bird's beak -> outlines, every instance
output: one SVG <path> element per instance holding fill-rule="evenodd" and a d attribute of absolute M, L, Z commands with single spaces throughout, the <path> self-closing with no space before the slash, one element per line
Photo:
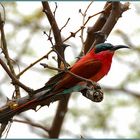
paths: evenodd
<path fill-rule="evenodd" d="M 128 46 L 122 45 L 116 45 L 111 49 L 114 51 L 115 51 L 122 48 L 130 48 Z"/>

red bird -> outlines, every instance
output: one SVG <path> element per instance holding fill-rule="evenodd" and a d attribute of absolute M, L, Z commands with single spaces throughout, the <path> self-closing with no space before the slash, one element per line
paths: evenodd
<path fill-rule="evenodd" d="M 103 43 L 96 45 L 91 51 L 84 56 L 71 67 L 70 71 L 75 74 L 84 78 L 92 80 L 93 82 L 97 82 L 105 76 L 109 72 L 112 62 L 112 58 L 114 54 L 115 51 L 122 48 L 129 48 L 128 46 L 120 45 L 113 46 L 112 44 L 108 43 Z M 75 85 L 82 80 L 68 73 L 65 73 L 57 83 L 53 86 L 53 90 L 50 91 L 53 93 L 48 94 L 48 96 L 53 94 L 54 95 L 58 93 L 59 91 L 59 93 L 65 89 L 69 88 Z M 54 82 L 55 77 L 53 78 L 52 78 L 47 82 L 46 86 Z"/>

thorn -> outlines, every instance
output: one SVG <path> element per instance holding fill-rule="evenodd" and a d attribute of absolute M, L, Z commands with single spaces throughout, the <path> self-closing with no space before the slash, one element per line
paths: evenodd
<path fill-rule="evenodd" d="M 81 30 L 85 28 L 85 26 L 81 26 Z"/>
<path fill-rule="evenodd" d="M 9 102 L 10 100 L 7 96 L 6 99 L 7 101 L 5 102 Z"/>
<path fill-rule="evenodd" d="M 65 51 L 65 49 L 69 46 L 71 45 L 66 44 L 62 44 L 63 51 Z"/>
<path fill-rule="evenodd" d="M 71 32 L 70 32 L 72 37 L 75 37 L 75 33 Z"/>
<path fill-rule="evenodd" d="M 72 45 L 67 44 L 63 43 L 65 44 L 62 45 L 63 48 L 67 48 L 67 47 Z"/>
<path fill-rule="evenodd" d="M 81 9 L 79 9 L 79 13 L 81 13 Z"/>
<path fill-rule="evenodd" d="M 32 107 L 31 110 L 32 108 L 35 112 L 36 111 L 36 107 Z"/>
<path fill-rule="evenodd" d="M 56 57 L 55 56 L 51 56 L 53 57 L 51 58 L 57 62 Z"/>
<path fill-rule="evenodd" d="M 44 63 L 41 63 L 39 64 L 45 68 L 48 66 L 48 65 Z"/>
<path fill-rule="evenodd" d="M 39 105 L 37 107 L 36 105 L 35 112 L 36 112 L 41 109 L 41 107 L 43 106 Z"/>

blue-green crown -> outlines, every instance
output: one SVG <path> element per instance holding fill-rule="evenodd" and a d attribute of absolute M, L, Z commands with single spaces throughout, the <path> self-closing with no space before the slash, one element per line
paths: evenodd
<path fill-rule="evenodd" d="M 99 52 L 107 50 L 111 50 L 114 46 L 112 44 L 108 43 L 99 43 L 101 44 L 97 44 L 95 47 L 95 53 L 99 53 Z"/>

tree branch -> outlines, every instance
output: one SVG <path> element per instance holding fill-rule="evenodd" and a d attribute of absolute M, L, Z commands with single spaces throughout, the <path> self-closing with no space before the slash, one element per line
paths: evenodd
<path fill-rule="evenodd" d="M 61 68 L 62 69 L 64 65 L 66 68 L 66 65 L 64 53 L 65 48 L 62 47 L 64 47 L 60 31 L 58 27 L 55 19 L 55 14 L 53 17 L 53 15 L 50 8 L 48 3 L 47 1 L 43 1 L 42 3 L 43 7 L 43 10 L 47 16 L 48 19 L 52 28 L 52 29 L 54 36 L 55 42 L 55 46 L 54 46 L 56 50 L 58 57 L 58 68 Z M 57 119 L 61 111 L 63 112 L 67 107 L 70 96 L 71 95 L 66 95 L 67 100 L 63 101 L 64 100 L 60 100 L 55 116 L 53 122 L 51 129 L 50 138 L 57 138 L 59 135 L 60 130 L 65 116 L 65 114 L 60 118 L 59 121 L 60 122 L 62 122 L 58 124 L 58 121 Z M 57 130 L 55 126 L 58 125 Z M 64 113 L 67 113 L 65 111 L 64 111 Z M 57 136 L 56 134 L 57 131 Z M 53 134 L 54 132 L 54 136 Z M 62 61 L 63 60 L 65 61 Z M 64 106 L 65 105 L 67 106 Z"/>
<path fill-rule="evenodd" d="M 33 126 L 37 128 L 39 128 L 45 131 L 45 132 L 49 132 L 49 129 L 38 123 L 31 122 L 33 121 L 31 120 L 25 120 L 13 119 L 14 122 L 17 122 L 27 124 Z"/>
<path fill-rule="evenodd" d="M 82 91 L 86 89 L 90 91 L 94 90 L 91 88 L 89 88 L 89 84 L 87 82 L 83 82 L 81 83 L 80 83 L 75 86 L 60 92 L 60 93 L 55 96 L 51 96 L 52 92 L 50 94 L 50 91 L 47 86 L 46 89 L 44 87 L 43 91 L 39 91 L 39 89 L 31 98 L 29 95 L 18 99 L 12 100 L 8 100 L 7 102 L 4 106 L 0 108 L 0 123 L 6 122 L 10 121 L 13 116 L 22 112 L 26 111 L 30 109 L 32 109 L 36 110 L 36 108 L 39 104 L 41 107 L 47 105 L 49 106 L 51 102 L 54 102 L 59 100 L 61 101 L 59 107 L 59 108 L 63 109 L 56 112 L 57 116 L 61 115 L 59 113 L 62 111 L 62 113 L 64 108 L 64 116 L 58 121 L 62 122 L 64 122 L 63 121 L 66 111 L 65 111 L 67 107 L 62 105 L 66 105 L 68 104 L 68 100 L 71 92 L 78 92 Z M 58 123 L 55 118 L 55 121 L 52 123 Z M 54 127 L 50 130 L 52 131 L 55 126 L 51 126 Z M 61 128 L 61 126 L 57 126 L 60 128 Z M 51 136 L 53 135 L 51 132 Z M 59 117 L 55 117 L 57 118 Z M 58 131 L 60 131 L 59 129 Z"/>
<path fill-rule="evenodd" d="M 6 65 L 3 61 L 4 60 L 0 59 L 0 63 L 3 68 L 7 73 L 12 80 L 12 83 L 15 85 L 17 85 L 22 88 L 27 92 L 30 94 L 34 93 L 33 92 L 33 89 L 31 89 L 20 82 L 15 76 L 15 75 L 12 74 Z"/>
<path fill-rule="evenodd" d="M 42 1 L 43 9 L 43 11 L 46 15 L 50 23 L 53 33 L 55 41 L 56 46 L 55 44 L 56 49 L 61 56 L 62 57 L 64 58 L 64 52 L 62 46 L 63 44 L 61 36 L 60 31 L 56 22 L 55 17 L 54 17 L 52 12 L 51 11 L 50 7 L 47 1 Z M 58 67 L 62 66 L 61 65 L 61 60 L 58 55 Z"/>
<path fill-rule="evenodd" d="M 69 95 L 67 95 L 65 96 L 63 101 L 61 100 L 58 105 L 54 120 L 53 121 L 52 126 L 50 130 L 50 134 L 49 132 L 50 135 L 50 138 L 58 138 L 58 137 L 60 134 L 61 129 L 64 119 L 66 112 L 67 114 L 68 108 L 69 99 L 71 95 L 70 93 Z"/>
<path fill-rule="evenodd" d="M 107 2 L 106 3 L 104 7 L 104 12 L 102 12 L 95 24 L 93 26 L 88 28 L 87 33 L 88 33 L 87 36 L 86 40 L 84 44 L 84 53 L 86 54 L 90 48 L 96 38 L 96 36 L 95 32 L 100 31 L 106 22 L 107 18 L 108 19 L 110 12 L 112 6 L 111 3 Z"/>
<path fill-rule="evenodd" d="M 2 18 L 0 13 L 0 24 L 1 38 L 2 46 L 1 47 L 6 60 L 10 70 L 12 74 L 16 77 L 16 74 L 14 70 L 13 66 L 11 62 L 11 59 L 8 52 L 6 38 L 5 39 L 4 26 L 4 20 L 3 22 Z M 16 98 L 20 98 L 20 90 L 18 85 L 15 85 Z"/>
<path fill-rule="evenodd" d="M 129 3 L 122 4 L 119 2 L 112 2 L 112 6 L 107 2 L 105 6 L 106 12 L 101 15 L 94 26 L 90 28 L 89 33 L 88 31 L 89 36 L 87 37 L 90 37 L 86 40 L 84 49 L 86 50 L 84 52 L 86 53 L 92 49 L 96 44 L 103 43 L 107 38 L 110 33 L 120 17 L 121 17 L 122 13 L 129 9 Z M 91 48 L 88 50 L 87 52 L 87 48 Z"/>

